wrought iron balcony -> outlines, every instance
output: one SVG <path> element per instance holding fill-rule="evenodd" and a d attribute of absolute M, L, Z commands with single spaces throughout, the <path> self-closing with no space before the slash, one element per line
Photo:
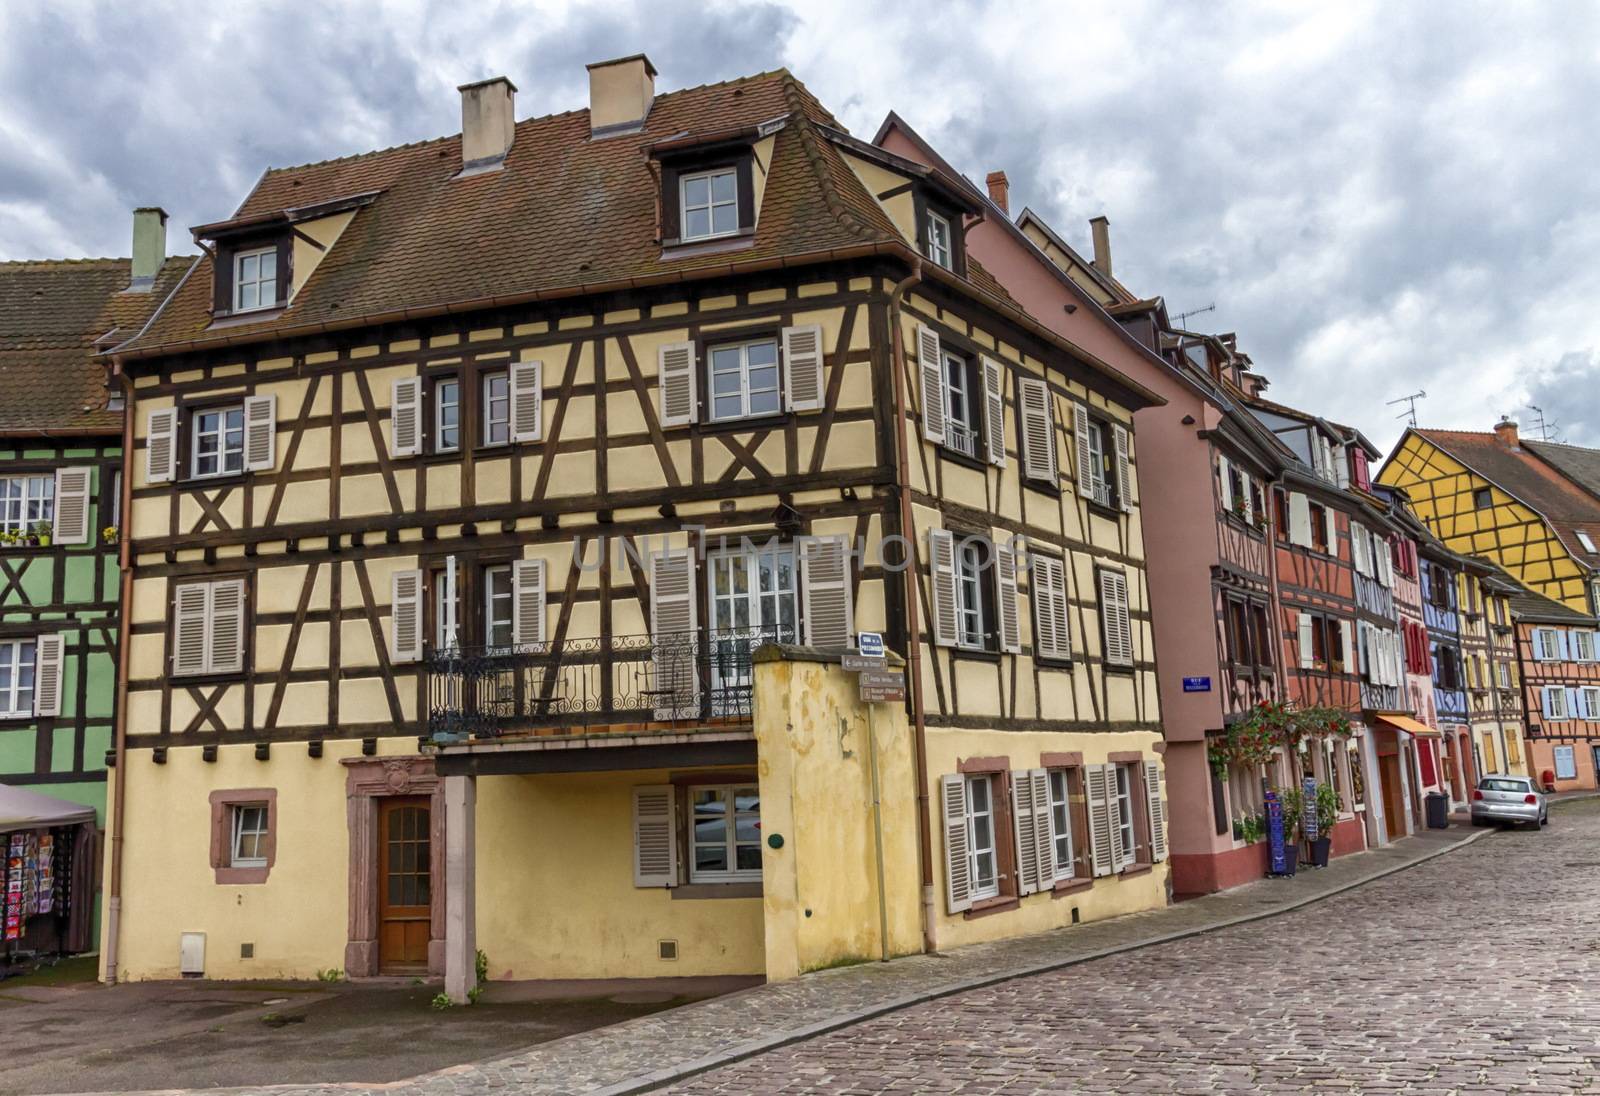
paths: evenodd
<path fill-rule="evenodd" d="M 752 654 L 762 643 L 792 641 L 781 628 L 571 639 L 534 646 L 454 648 L 427 653 L 428 736 L 441 743 L 497 737 L 509 734 L 569 733 L 598 730 L 650 730 L 749 726 L 752 715 Z"/>

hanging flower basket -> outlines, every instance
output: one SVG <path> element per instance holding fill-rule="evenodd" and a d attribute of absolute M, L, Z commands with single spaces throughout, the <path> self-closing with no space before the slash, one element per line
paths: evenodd
<path fill-rule="evenodd" d="M 1220 736 L 1213 737 L 1208 748 L 1208 759 L 1214 774 L 1221 780 L 1225 780 L 1229 766 L 1253 767 L 1269 763 L 1279 749 L 1292 753 L 1297 752 L 1305 740 L 1332 738 L 1345 740 L 1354 732 L 1348 715 L 1340 709 L 1323 706 L 1294 707 L 1278 702 L 1262 701 L 1245 717 L 1228 726 Z"/>

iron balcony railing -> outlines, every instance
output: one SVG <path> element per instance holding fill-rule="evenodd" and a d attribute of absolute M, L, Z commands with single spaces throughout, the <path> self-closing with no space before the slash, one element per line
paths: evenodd
<path fill-rule="evenodd" d="M 424 661 L 428 682 L 427 734 L 439 743 L 497 737 L 510 733 L 575 733 L 589 729 L 655 729 L 710 725 L 749 726 L 752 716 L 752 653 L 766 642 L 793 642 L 792 629 L 757 628 L 724 631 L 570 639 L 543 645 L 455 648 L 428 652 Z"/>

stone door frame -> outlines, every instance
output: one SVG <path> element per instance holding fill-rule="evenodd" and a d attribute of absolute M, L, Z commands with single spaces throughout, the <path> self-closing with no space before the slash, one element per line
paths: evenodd
<path fill-rule="evenodd" d="M 444 972 L 445 899 L 444 874 L 445 852 L 445 810 L 443 782 L 436 774 L 432 758 L 416 756 L 346 758 L 341 761 L 347 772 L 347 823 L 349 836 L 348 935 L 344 964 L 347 977 L 376 977 L 380 971 L 379 936 L 378 799 L 393 797 L 428 797 L 430 813 L 430 888 L 428 974 L 438 975 Z"/>

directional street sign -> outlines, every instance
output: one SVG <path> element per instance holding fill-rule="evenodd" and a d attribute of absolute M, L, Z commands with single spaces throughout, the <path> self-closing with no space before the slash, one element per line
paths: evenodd
<path fill-rule="evenodd" d="M 893 689 L 861 685 L 860 690 L 860 700 L 865 703 L 890 702 L 903 702 L 905 698 L 904 688 Z"/>
<path fill-rule="evenodd" d="M 886 658 L 882 656 L 873 657 L 849 654 L 841 656 L 841 668 L 846 671 L 862 671 L 883 670 L 886 665 Z"/>
<path fill-rule="evenodd" d="M 861 672 L 859 678 L 859 682 L 862 687 L 867 687 L 891 689 L 903 689 L 905 681 L 904 673 L 899 670 L 868 669 Z"/>

